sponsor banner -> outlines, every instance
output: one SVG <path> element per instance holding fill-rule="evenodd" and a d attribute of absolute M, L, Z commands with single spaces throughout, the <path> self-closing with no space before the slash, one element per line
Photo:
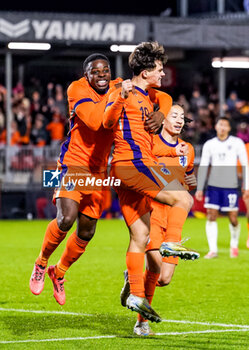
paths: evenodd
<path fill-rule="evenodd" d="M 21 41 L 44 42 L 69 44 L 78 43 L 98 44 L 115 43 L 131 43 L 135 44 L 139 42 L 148 40 L 149 34 L 149 19 L 146 17 L 102 15 L 74 14 L 50 13 L 16 12 L 0 12 L 0 42 L 9 42 L 10 40 Z"/>
<path fill-rule="evenodd" d="M 208 23 L 206 20 L 183 19 L 166 19 L 153 19 L 154 37 L 163 45 L 167 48 L 173 47 L 176 48 L 202 48 L 206 49 L 211 48 L 225 49 L 238 48 L 248 48 L 249 44 L 249 37 L 248 33 L 249 29 L 249 22 L 240 24 L 240 23 L 233 24 L 221 22 Z"/>

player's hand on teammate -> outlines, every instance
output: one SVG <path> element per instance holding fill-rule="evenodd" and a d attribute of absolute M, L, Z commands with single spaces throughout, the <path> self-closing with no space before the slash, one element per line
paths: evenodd
<path fill-rule="evenodd" d="M 187 185 L 188 185 L 190 191 L 191 190 L 192 190 L 196 188 L 197 186 L 197 180 L 195 175 L 193 174 L 187 175 L 185 172 L 184 180 Z"/>
<path fill-rule="evenodd" d="M 162 123 L 164 119 L 164 115 L 162 112 L 158 111 L 153 111 L 155 112 L 151 112 L 146 119 L 144 127 L 145 127 L 145 130 L 150 132 L 155 133 L 159 130 L 162 125 Z"/>
<path fill-rule="evenodd" d="M 189 149 L 188 145 L 184 142 L 182 142 L 178 144 L 175 149 L 176 151 L 176 155 L 179 156 L 184 156 L 188 154 L 189 153 Z"/>
<path fill-rule="evenodd" d="M 199 190 L 200 191 L 196 191 L 195 196 L 196 200 L 198 201 L 202 201 L 203 199 L 203 191 Z"/>

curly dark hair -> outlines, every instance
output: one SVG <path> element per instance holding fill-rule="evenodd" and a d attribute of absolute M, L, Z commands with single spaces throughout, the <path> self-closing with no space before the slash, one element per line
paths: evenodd
<path fill-rule="evenodd" d="M 135 76 L 139 75 L 143 70 L 153 70 L 156 66 L 156 61 L 158 61 L 162 62 L 162 65 L 166 63 L 168 58 L 166 54 L 165 53 L 164 47 L 157 42 L 156 41 L 152 41 L 150 42 L 143 42 L 136 46 L 135 50 L 130 54 L 128 64 L 129 62 L 129 66 L 132 70 Z"/>

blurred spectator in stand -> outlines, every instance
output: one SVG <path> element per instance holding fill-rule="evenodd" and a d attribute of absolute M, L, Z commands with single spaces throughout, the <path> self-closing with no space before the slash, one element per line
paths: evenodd
<path fill-rule="evenodd" d="M 21 135 L 18 129 L 18 125 L 16 121 L 14 119 L 11 123 L 11 134 L 10 145 L 12 146 L 17 145 L 21 145 L 26 144 L 26 137 Z M 0 137 L 0 144 L 6 144 L 7 142 L 7 132 L 5 128 L 1 130 Z"/>
<path fill-rule="evenodd" d="M 29 144 L 30 138 L 29 140 L 31 129 L 31 123 L 30 106 L 30 102 L 27 98 L 23 98 L 22 101 L 17 102 L 13 107 L 14 116 L 14 120 L 17 122 L 18 130 L 22 138 L 22 144 Z"/>
<path fill-rule="evenodd" d="M 64 115 L 64 117 L 67 113 L 67 106 L 65 102 L 66 101 L 65 98 L 62 86 L 59 84 L 57 84 L 55 88 L 55 106 L 59 108 L 60 114 Z"/>
<path fill-rule="evenodd" d="M 3 127 L 5 122 L 5 118 L 4 114 L 5 110 L 6 92 L 6 88 L 2 85 L 0 83 L 0 127 Z"/>
<path fill-rule="evenodd" d="M 205 107 L 207 105 L 207 101 L 205 97 L 201 95 L 200 90 L 198 89 L 194 89 L 192 93 L 192 96 L 190 100 L 190 107 L 191 111 L 196 112 L 197 112 L 200 107 Z"/>
<path fill-rule="evenodd" d="M 235 110 L 236 108 L 236 103 L 240 101 L 239 99 L 236 91 L 231 91 L 227 99 L 226 98 L 226 103 L 228 107 L 228 110 L 231 111 Z"/>
<path fill-rule="evenodd" d="M 22 84 L 19 82 L 13 89 L 12 103 L 14 104 L 18 104 L 18 103 L 22 102 L 22 101 L 25 96 L 24 88 Z"/>
<path fill-rule="evenodd" d="M 46 130 L 50 133 L 50 142 L 52 146 L 57 145 L 58 145 L 63 141 L 64 135 L 64 124 L 61 117 L 60 112 L 58 107 L 54 107 L 54 113 L 52 119 L 52 121 L 46 126 Z"/>
<path fill-rule="evenodd" d="M 243 121 L 248 122 L 249 122 L 249 102 L 247 101 L 243 101 L 243 103 L 241 103 L 241 107 L 239 108 L 239 112 Z"/>
<path fill-rule="evenodd" d="M 38 147 L 42 147 L 46 145 L 48 140 L 48 135 L 46 130 L 44 126 L 44 116 L 41 114 L 37 114 L 34 125 L 31 131 L 30 137 L 32 144 Z"/>
<path fill-rule="evenodd" d="M 198 142 L 199 144 L 203 144 L 209 139 L 215 136 L 216 134 L 215 130 L 214 129 L 214 121 L 212 117 L 208 108 L 206 107 L 200 107 L 198 110 L 197 116 L 198 116 L 196 121 L 197 123 L 197 130 L 199 130 L 199 138 Z"/>
<path fill-rule="evenodd" d="M 237 132 L 236 136 L 243 140 L 245 144 L 249 142 L 249 128 L 247 123 L 245 122 L 241 122 L 243 123 L 238 124 L 237 128 Z"/>
<path fill-rule="evenodd" d="M 184 94 L 181 94 L 178 96 L 177 103 L 179 103 L 179 105 L 184 106 L 184 110 L 186 114 L 189 111 L 190 105 L 186 98 Z"/>
<path fill-rule="evenodd" d="M 42 107 L 41 96 L 39 91 L 35 90 L 32 94 L 31 101 L 30 111 L 32 119 L 32 124 L 34 124 L 35 123 L 36 115 L 42 113 Z"/>

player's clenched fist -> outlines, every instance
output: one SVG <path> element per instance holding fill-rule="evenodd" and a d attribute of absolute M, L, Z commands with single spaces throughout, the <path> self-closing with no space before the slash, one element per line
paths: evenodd
<path fill-rule="evenodd" d="M 177 145 L 175 151 L 176 149 L 176 155 L 179 156 L 187 155 L 189 153 L 189 149 L 188 145 L 184 142 L 182 142 Z"/>
<path fill-rule="evenodd" d="M 129 79 L 122 81 L 122 87 L 121 94 L 122 98 L 127 99 L 129 95 L 129 91 L 130 93 L 133 89 L 133 85 L 130 79 Z"/>

